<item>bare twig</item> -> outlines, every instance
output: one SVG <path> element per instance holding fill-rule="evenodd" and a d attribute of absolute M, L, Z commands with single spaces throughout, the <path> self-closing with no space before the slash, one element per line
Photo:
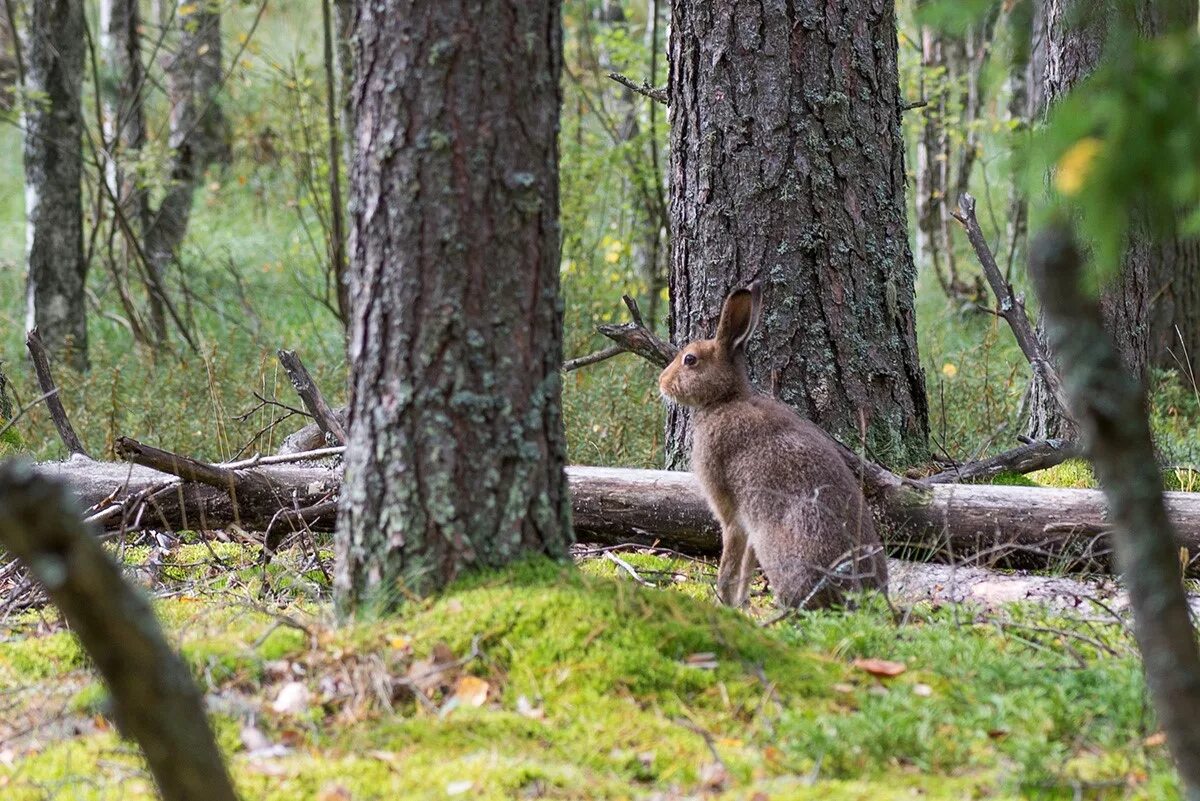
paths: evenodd
<path fill-rule="evenodd" d="M 599 332 L 613 341 L 624 350 L 639 355 L 660 367 L 665 367 L 675 356 L 678 350 L 675 346 L 661 339 L 644 325 L 638 305 L 630 295 L 626 294 L 622 298 L 631 315 L 631 321 L 623 324 L 603 324 L 596 327 Z"/>
<path fill-rule="evenodd" d="M 10 419 L 7 419 L 4 425 L 0 427 L 0 438 L 6 433 L 27 413 L 43 401 L 47 401 L 50 397 L 58 392 L 57 388 L 40 396 L 29 404 L 21 407 Z"/>
<path fill-rule="evenodd" d="M 58 395 L 50 370 L 45 348 L 36 326 L 28 332 L 26 343 L 38 382 L 52 419 L 63 443 L 71 454 L 78 454 L 90 457 L 70 422 L 62 403 Z"/>
<path fill-rule="evenodd" d="M 590 354 L 565 361 L 561 368 L 561 372 L 568 372 L 606 360 L 614 356 L 627 352 L 625 348 L 615 344 Z"/>
<path fill-rule="evenodd" d="M 229 469 L 239 469 L 271 465 L 323 459 L 341 455 L 345 452 L 345 446 L 330 447 L 311 450 L 290 454 L 263 456 L 256 456 L 249 459 L 233 462 L 221 463 L 217 466 Z"/>
<path fill-rule="evenodd" d="M 951 214 L 963 225 L 998 304 L 999 313 L 1009 325 L 1019 346 L 1035 374 L 1044 382 L 1064 413 L 1069 415 L 1069 408 L 1059 375 L 1039 342 L 1026 313 L 1023 300 L 1016 295 L 1011 284 L 1003 276 L 976 218 L 976 201 L 970 194 L 964 193 L 959 198 L 959 211 Z"/>
<path fill-rule="evenodd" d="M 669 95 L 666 87 L 656 88 L 644 80 L 639 84 L 630 78 L 614 71 L 607 74 L 609 78 L 631 90 L 654 101 L 665 105 L 669 103 Z"/>

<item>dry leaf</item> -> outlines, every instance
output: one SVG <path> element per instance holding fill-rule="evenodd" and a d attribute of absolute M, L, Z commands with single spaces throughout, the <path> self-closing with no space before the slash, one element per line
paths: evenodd
<path fill-rule="evenodd" d="M 285 684 L 280 690 L 272 706 L 273 710 L 278 713 L 295 716 L 306 712 L 310 705 L 311 695 L 306 685 L 297 681 L 292 681 Z"/>
<path fill-rule="evenodd" d="M 853 685 L 846 683 L 835 683 L 831 688 L 836 692 L 846 694 L 854 693 L 856 689 Z"/>
<path fill-rule="evenodd" d="M 412 663 L 407 674 L 407 678 L 417 689 L 426 694 L 438 689 L 444 688 L 452 684 L 452 674 L 456 669 L 453 651 L 444 643 L 438 643 L 433 648 L 429 658 L 417 660 Z"/>
<path fill-rule="evenodd" d="M 490 687 L 487 681 L 471 675 L 462 675 L 456 683 L 454 697 L 458 699 L 460 704 L 473 707 L 482 707 L 486 702 Z"/>
<path fill-rule="evenodd" d="M 904 663 L 872 658 L 854 660 L 853 666 L 874 676 L 882 678 L 888 678 L 897 676 L 905 672 L 907 668 Z"/>
<path fill-rule="evenodd" d="M 273 744 L 262 731 L 252 724 L 248 724 L 241 729 L 240 738 L 243 746 L 249 756 L 262 759 L 266 759 L 284 756 L 292 750 L 281 744 Z"/>
<path fill-rule="evenodd" d="M 368 751 L 366 755 L 390 765 L 399 765 L 403 763 L 400 755 L 394 752 L 379 750 Z"/>
<path fill-rule="evenodd" d="M 1164 745 L 1166 742 L 1166 736 L 1164 731 L 1158 731 L 1145 738 L 1143 742 L 1146 747 L 1158 747 Z"/>

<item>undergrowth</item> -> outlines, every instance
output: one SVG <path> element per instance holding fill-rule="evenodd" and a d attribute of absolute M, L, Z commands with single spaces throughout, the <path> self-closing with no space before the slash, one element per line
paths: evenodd
<path fill-rule="evenodd" d="M 888 608 L 868 599 L 857 611 L 807 613 L 763 627 L 770 610 L 736 613 L 713 603 L 709 565 L 647 553 L 627 553 L 617 560 L 588 558 L 579 569 L 542 560 L 465 578 L 438 600 L 410 602 L 397 617 L 333 625 L 326 601 L 277 589 L 263 597 L 253 548 L 226 546 L 205 558 L 200 544 L 179 548 L 167 579 L 186 589 L 156 603 L 160 615 L 207 694 L 220 742 L 246 798 L 567 798 L 690 797 L 838 799 L 1077 798 L 1175 798 L 1171 769 L 1149 713 L 1132 639 L 1119 620 L 1083 620 L 1025 605 L 992 612 L 953 606 L 908 608 L 899 623 Z M 145 766 L 113 730 L 104 693 L 89 675 L 80 647 L 52 616 L 28 614 L 11 622 L 0 639 L 0 729 L 0 782 L 5 798 L 152 798 Z M 291 682 L 303 686 L 305 703 L 276 710 L 275 701 Z M 882 679 L 862 659 L 900 663 L 900 675 Z M 125 558 L 144 567 L 146 553 L 131 548 Z"/>

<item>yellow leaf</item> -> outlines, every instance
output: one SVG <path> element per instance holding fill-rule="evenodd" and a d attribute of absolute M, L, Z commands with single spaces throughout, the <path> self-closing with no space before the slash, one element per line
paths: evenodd
<path fill-rule="evenodd" d="M 489 685 L 487 681 L 471 675 L 462 675 L 457 681 L 455 687 L 455 696 L 464 706 L 481 707 L 486 702 L 489 690 Z"/>
<path fill-rule="evenodd" d="M 1064 195 L 1073 196 L 1081 190 L 1091 171 L 1095 160 L 1103 151 L 1104 143 L 1096 137 L 1084 137 L 1071 146 L 1058 161 L 1054 181 L 1056 188 Z"/>
<path fill-rule="evenodd" d="M 957 375 L 958 369 L 953 363 L 943 363 L 942 370 L 943 375 L 948 378 L 953 378 Z"/>
<path fill-rule="evenodd" d="M 198 9 L 198 4 L 192 3 L 189 3 L 179 6 L 177 12 L 178 16 L 183 17 L 196 13 Z"/>

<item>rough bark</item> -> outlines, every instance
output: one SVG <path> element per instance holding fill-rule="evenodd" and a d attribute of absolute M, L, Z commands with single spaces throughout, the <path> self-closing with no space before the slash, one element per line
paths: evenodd
<path fill-rule="evenodd" d="M 354 47 L 353 43 L 355 15 L 354 10 L 355 0 L 333 0 L 334 56 L 343 162 L 348 170 L 353 162 L 353 134 L 355 129 L 351 93 L 354 69 L 353 57 Z"/>
<path fill-rule="evenodd" d="M 40 477 L 25 464 L 11 463 L 0 468 L 0 543 L 29 568 L 61 611 L 111 691 L 119 728 L 138 742 L 164 801 L 236 801 L 236 793 L 204 712 L 203 699 L 184 661 L 170 648 L 147 600 L 122 578 L 121 573 L 90 530 L 80 522 L 79 508 L 62 485 Z"/>
<path fill-rule="evenodd" d="M 385 0 L 356 6 L 354 106 L 356 157 L 351 173 L 350 437 L 337 550 L 336 596 L 343 613 L 372 604 L 394 605 L 404 591 L 431 592 L 470 567 L 504 564 L 530 551 L 566 556 L 571 540 L 560 400 L 561 328 L 557 154 L 562 48 L 559 3 L 549 0 L 468 3 L 463 0 Z"/>
<path fill-rule="evenodd" d="M 1119 273 L 1102 294 L 1102 309 L 1107 328 L 1114 337 L 1123 362 L 1140 381 L 1146 381 L 1151 365 L 1186 370 L 1191 345 L 1200 344 L 1200 287 L 1195 276 L 1200 273 L 1200 242 L 1193 239 L 1156 235 L 1150 222 L 1134 215 Z M 1133 19 L 1118 20 L 1116 7 L 1080 5 L 1084 0 L 1062 0 L 1044 3 L 1046 51 L 1043 97 L 1048 107 L 1089 75 L 1101 62 L 1114 25 L 1136 25 L 1138 36 L 1152 37 L 1187 26 L 1195 27 L 1198 5 L 1195 0 L 1139 0 Z M 1031 387 L 1029 435 L 1034 438 L 1073 437 L 1073 426 L 1046 391 L 1044 384 L 1035 379 Z M 1039 335 L 1044 339 L 1044 326 L 1039 319 Z"/>
<path fill-rule="evenodd" d="M 919 461 L 927 455 L 927 410 L 923 375 L 917 356 L 913 302 L 915 270 L 908 246 L 894 3 L 877 0 L 868 4 L 802 2 L 680 2 L 673 3 L 670 56 L 672 303 L 671 336 L 675 342 L 711 335 L 724 297 L 731 289 L 757 279 L 765 285 L 763 333 L 750 348 L 752 376 L 761 384 L 777 372 L 781 398 L 836 436 L 855 443 L 864 438 L 872 454 L 892 465 Z M 690 449 L 688 413 L 676 407 L 668 415 L 667 457 L 669 466 L 682 466 Z"/>
<path fill-rule="evenodd" d="M 1036 84 L 1032 79 L 1037 67 L 1040 31 L 1035 29 L 1035 18 L 1039 13 L 1040 0 L 1016 0 L 1005 19 L 1011 51 L 1007 85 L 1008 98 L 1005 108 L 1005 116 L 1010 128 L 1010 159 L 1016 162 L 1022 145 L 1027 138 L 1030 122 L 1035 118 Z M 1007 281 L 1011 282 L 1015 264 L 1021 263 L 1027 244 L 1028 198 L 1022 181 L 1015 177 L 1008 182 L 1005 233 L 1004 274 Z"/>
<path fill-rule="evenodd" d="M 28 4 L 24 47 L 26 96 L 37 99 L 23 107 L 27 269 L 26 329 L 39 328 L 49 350 L 61 361 L 81 370 L 87 366 L 87 329 L 85 288 L 87 269 L 83 244 L 81 182 L 82 174 L 82 125 L 81 92 L 84 57 L 84 16 L 82 0 L 48 0 Z"/>
<path fill-rule="evenodd" d="M 1186 542 L 1176 534 L 1163 500 L 1162 483 L 1146 412 L 1146 396 L 1138 381 L 1121 363 L 1119 352 L 1097 305 L 1085 298 L 1080 289 L 1081 260 L 1070 230 L 1052 227 L 1040 234 L 1031 249 L 1030 272 L 1046 312 L 1049 337 L 1063 364 L 1063 375 L 1075 418 L 1082 431 L 1111 512 L 1117 565 L 1128 587 L 1134 618 L 1134 633 L 1143 656 L 1147 684 L 1189 799 L 1200 799 L 1200 657 L 1180 570 L 1180 549 Z"/>

